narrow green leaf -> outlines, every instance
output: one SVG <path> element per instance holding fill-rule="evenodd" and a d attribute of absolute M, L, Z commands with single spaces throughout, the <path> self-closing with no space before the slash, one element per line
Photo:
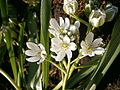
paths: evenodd
<path fill-rule="evenodd" d="M 36 66 L 37 67 L 33 68 L 31 68 L 29 69 L 33 72 L 29 73 L 29 75 L 28 80 L 29 78 L 28 83 L 28 88 L 26 89 L 31 90 L 42 90 L 42 79 L 41 68 L 41 64 L 37 65 Z M 34 66 L 33 65 L 35 66 L 34 64 L 36 64 L 36 63 L 30 65 Z M 33 73 L 34 73 L 34 74 L 33 75 Z"/>
<path fill-rule="evenodd" d="M 8 16 L 7 5 L 7 1 L 5 0 L 0 0 L 0 7 L 1 11 L 2 23 L 4 26 L 2 27 L 5 27 L 6 32 L 5 33 L 5 37 L 7 49 L 9 53 L 10 61 L 12 68 L 15 81 L 17 81 L 17 68 L 15 58 L 14 51 L 12 43 L 11 35 L 9 27 L 7 26 L 8 24 Z"/>
<path fill-rule="evenodd" d="M 36 64 L 38 63 L 30 63 L 29 68 L 29 70 L 27 80 L 27 86 L 28 90 L 31 90 L 31 83 L 35 84 L 33 82 L 35 79 L 34 78 L 39 66 L 39 65 Z"/>
<path fill-rule="evenodd" d="M 36 38 L 38 31 L 37 25 L 34 13 L 28 9 L 28 10 L 27 23 L 26 21 L 29 32 L 29 36 L 31 40 L 32 37 L 34 41 L 34 38 Z"/>
<path fill-rule="evenodd" d="M 0 46 L 0 67 L 1 65 L 2 64 L 4 60 L 4 56 L 6 52 L 6 45 L 2 44 L 4 45 Z"/>
<path fill-rule="evenodd" d="M 80 65 L 79 69 L 80 68 L 84 68 L 80 70 L 81 71 L 75 74 L 73 74 L 73 75 L 68 81 L 67 87 L 70 88 L 74 86 L 76 84 L 80 82 L 80 80 L 81 80 L 87 76 L 92 72 L 93 72 L 93 71 L 96 67 L 96 65 L 99 61 L 101 57 L 102 56 L 96 56 L 92 58 L 91 59 L 88 63 L 84 65 Z"/>
<path fill-rule="evenodd" d="M 79 83 L 81 79 L 82 79 L 91 73 L 96 67 L 97 66 L 94 66 L 92 67 L 81 69 L 81 71 L 72 76 L 68 81 L 67 86 L 67 88 L 72 88 L 75 84 Z"/>
<path fill-rule="evenodd" d="M 41 11 L 40 15 L 41 27 L 40 42 L 44 45 L 48 55 L 49 53 L 49 35 L 48 30 L 49 24 L 50 14 L 50 10 L 51 0 L 41 0 L 41 9 L 40 13 Z M 42 64 L 43 82 L 45 86 L 43 87 L 47 88 L 48 82 L 48 80 L 49 76 L 48 78 L 49 67 L 49 63 L 46 61 L 45 60 Z"/>
<path fill-rule="evenodd" d="M 8 16 L 7 7 L 6 9 L 7 5 L 6 2 L 7 4 L 6 0 L 0 0 L 0 7 L 1 11 L 2 23 L 6 25 L 7 25 L 8 21 Z"/>

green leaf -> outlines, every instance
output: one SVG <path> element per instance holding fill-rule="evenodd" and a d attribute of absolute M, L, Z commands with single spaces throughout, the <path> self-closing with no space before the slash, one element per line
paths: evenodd
<path fill-rule="evenodd" d="M 30 63 L 29 68 L 27 80 L 27 82 L 28 86 L 27 84 L 28 90 L 31 89 L 31 85 L 30 84 L 34 82 L 32 81 L 36 80 L 34 78 L 39 66 L 39 65 L 36 64 L 38 63 Z"/>
<path fill-rule="evenodd" d="M 48 30 L 49 24 L 50 14 L 50 10 L 51 0 L 41 0 L 41 9 L 40 14 L 41 28 L 40 41 L 45 47 L 47 53 L 49 56 L 49 34 Z M 46 61 L 45 60 L 42 64 L 42 68 L 43 78 L 43 84 L 46 89 L 48 84 L 48 80 L 49 76 L 48 78 L 49 67 L 49 63 Z"/>
<path fill-rule="evenodd" d="M 6 52 L 7 49 L 5 44 L 1 45 L 0 46 L 0 67 L 1 65 L 4 61 L 4 56 Z"/>
<path fill-rule="evenodd" d="M 120 16 L 119 16 L 115 24 L 113 29 L 112 36 L 111 40 L 107 46 L 106 51 L 99 64 L 97 68 L 93 74 L 91 76 L 90 81 L 86 88 L 85 89 L 85 90 L 89 90 L 93 85 L 96 85 L 97 86 L 103 77 L 106 73 L 109 68 L 114 61 L 118 54 L 119 54 L 120 50 L 120 38 L 119 40 L 120 36 Z"/>
<path fill-rule="evenodd" d="M 37 25 L 34 13 L 28 9 L 27 23 L 28 28 L 29 32 L 29 37 L 34 39 L 37 35 L 38 31 Z"/>
<path fill-rule="evenodd" d="M 0 7 L 2 20 L 2 23 L 6 25 L 8 22 L 8 17 L 7 6 L 7 2 L 4 0 L 0 0 Z"/>
<path fill-rule="evenodd" d="M 84 68 L 80 70 L 81 71 L 75 74 L 73 74 L 73 75 L 68 81 L 67 87 L 70 88 L 71 88 L 78 83 L 84 78 L 90 74 L 92 71 L 93 73 L 93 71 L 96 67 L 101 57 L 102 56 L 96 56 L 92 58 L 91 59 L 87 64 L 83 65 L 81 65 L 78 67 L 76 68 Z M 86 85 L 86 84 L 85 83 L 85 85 Z"/>
<path fill-rule="evenodd" d="M 79 72 L 74 75 L 69 79 L 67 84 L 67 88 L 71 88 L 76 84 L 80 82 L 80 80 L 81 80 L 92 72 L 96 67 L 97 66 L 92 66 L 94 67 L 84 68 L 79 71 L 81 72 Z"/>
<path fill-rule="evenodd" d="M 41 64 L 37 65 L 35 64 L 37 63 L 32 63 L 31 65 L 33 66 L 30 66 L 29 71 L 28 80 L 28 84 L 27 87 L 28 85 L 28 90 L 42 90 L 42 79 L 41 68 Z M 33 69 L 33 67 L 34 67 L 34 68 Z"/>
<path fill-rule="evenodd" d="M 14 51 L 12 43 L 12 37 L 11 39 L 10 28 L 6 25 L 8 25 L 8 13 L 7 8 L 8 10 L 7 5 L 7 1 L 5 0 L 0 0 L 0 4 L 1 14 L 3 27 L 5 27 L 6 32 L 5 33 L 5 37 L 7 49 L 9 53 L 10 62 L 11 64 L 14 77 L 15 81 L 17 81 L 17 67 L 15 59 Z"/>

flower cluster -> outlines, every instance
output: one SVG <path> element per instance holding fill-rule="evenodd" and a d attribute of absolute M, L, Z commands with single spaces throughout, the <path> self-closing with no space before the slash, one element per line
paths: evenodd
<path fill-rule="evenodd" d="M 81 22 L 84 24 L 85 20 L 83 23 L 81 19 L 78 19 L 74 18 L 79 21 L 77 21 L 73 22 L 75 23 L 73 24 L 70 23 L 70 19 L 66 17 L 64 20 L 62 17 L 59 17 L 59 24 L 55 18 L 51 18 L 50 21 L 50 25 L 48 30 L 50 34 L 51 38 L 51 44 L 50 51 L 53 52 L 52 57 L 57 61 L 62 61 L 66 56 L 68 60 L 71 60 L 72 56 L 72 51 L 75 51 L 79 45 L 77 46 L 75 42 L 75 39 L 77 42 L 77 37 L 79 36 L 79 32 L 80 22 Z M 113 20 L 113 19 L 118 11 L 118 8 L 110 4 L 106 5 L 105 9 L 99 9 L 98 7 L 96 8 L 94 7 L 93 9 L 94 2 L 91 0 L 89 2 L 89 4 L 85 4 L 85 12 L 89 13 L 89 22 L 88 24 L 91 24 L 93 27 L 97 27 L 102 26 L 105 22 L 109 22 L 109 21 Z M 91 32 L 89 32 L 86 37 L 84 42 L 83 39 L 80 44 L 81 48 L 80 47 L 80 52 L 83 56 L 87 56 L 91 57 L 97 55 L 102 55 L 105 51 L 105 49 L 101 47 L 103 39 L 102 38 L 98 38 L 94 40 L 94 34 Z M 31 56 L 32 57 L 26 58 L 27 61 L 32 62 L 36 62 L 40 63 L 45 60 L 46 56 L 46 52 L 44 46 L 41 44 L 37 45 L 37 44 L 31 42 L 27 42 L 27 46 L 29 49 L 30 50 L 26 50 L 25 53 L 27 56 Z M 63 8 L 65 12 L 69 15 L 73 17 L 75 16 L 75 13 L 78 8 L 78 4 L 76 0 L 64 0 L 64 3 Z M 86 26 L 86 22 L 85 24 Z M 90 25 L 87 25 L 88 26 Z"/>
<path fill-rule="evenodd" d="M 70 42 L 70 40 L 68 36 L 65 36 L 63 39 L 63 40 L 59 38 L 52 38 L 51 41 L 52 45 L 51 43 L 51 50 L 50 48 L 51 51 L 56 53 L 57 55 L 58 56 L 53 56 L 51 57 L 55 58 L 56 61 L 60 61 L 67 55 L 68 60 L 70 60 L 72 57 L 72 51 L 75 51 L 76 49 L 76 44 L 74 42 Z"/>
<path fill-rule="evenodd" d="M 58 25 L 58 21 L 57 23 L 56 19 L 52 18 L 50 20 L 50 27 L 49 31 L 53 36 L 58 38 L 62 38 L 67 35 L 68 35 L 68 36 L 72 42 L 73 41 L 76 39 L 76 36 L 79 32 L 79 30 L 78 30 L 80 26 L 80 22 L 79 21 L 75 21 L 75 23 L 74 24 L 70 24 L 70 22 L 69 18 L 65 18 L 65 20 L 61 17 L 59 17 L 60 22 Z"/>
<path fill-rule="evenodd" d="M 53 36 L 53 38 L 51 40 L 51 48 L 50 50 L 58 55 L 56 56 L 52 56 L 56 61 L 60 61 L 67 55 L 68 60 L 70 60 L 72 57 L 72 51 L 75 51 L 77 46 L 76 45 L 73 41 L 76 39 L 76 35 L 78 34 L 79 30 L 78 30 L 80 26 L 80 22 L 79 21 L 75 21 L 74 25 L 72 24 L 70 24 L 70 22 L 69 18 L 65 18 L 65 21 L 62 17 L 58 18 L 60 19 L 60 24 L 58 24 L 56 20 L 53 18 L 50 20 L 50 27 L 49 31 Z"/>

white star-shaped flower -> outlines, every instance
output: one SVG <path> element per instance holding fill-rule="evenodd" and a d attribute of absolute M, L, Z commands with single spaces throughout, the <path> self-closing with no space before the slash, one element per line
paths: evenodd
<path fill-rule="evenodd" d="M 27 50 L 26 49 L 25 54 L 30 57 L 25 59 L 29 62 L 37 62 L 38 64 L 44 61 L 46 57 L 47 54 L 46 53 L 44 46 L 41 44 L 38 45 L 32 42 L 26 42 L 26 44 L 29 50 Z"/>
<path fill-rule="evenodd" d="M 82 55 L 87 56 L 87 55 L 91 57 L 94 56 L 96 55 L 94 54 L 99 55 L 100 55 L 104 53 L 105 49 L 99 46 L 104 43 L 102 43 L 103 39 L 102 38 L 98 38 L 94 40 L 93 41 L 94 37 L 94 35 L 91 31 L 86 37 L 84 42 L 83 40 L 81 43 L 81 48 L 83 49 L 80 49 L 80 52 L 82 52 Z"/>
<path fill-rule="evenodd" d="M 50 27 L 49 32 L 55 37 L 59 37 L 59 35 L 63 33 L 63 31 L 64 33 L 66 29 L 67 30 L 69 28 L 70 24 L 70 20 L 67 18 L 66 17 L 64 21 L 62 17 L 59 17 L 60 21 L 60 23 L 59 25 L 55 18 L 51 18 L 50 21 Z"/>
<path fill-rule="evenodd" d="M 57 21 L 55 20 L 57 19 L 51 18 L 50 21 L 50 26 L 49 31 L 53 36 L 58 38 L 62 38 L 66 35 L 73 34 L 76 34 L 80 31 L 78 30 L 80 26 L 80 22 L 79 21 L 75 21 L 74 25 L 70 24 L 70 22 L 69 18 L 65 18 L 65 20 L 61 17 L 59 17 L 60 23 L 59 25 Z M 70 36 L 71 36 L 72 35 L 70 35 Z"/>
<path fill-rule="evenodd" d="M 72 51 L 75 51 L 76 49 L 76 44 L 74 42 L 70 42 L 70 40 L 68 36 L 65 36 L 62 41 L 60 38 L 52 38 L 51 41 L 51 50 L 50 48 L 51 51 L 56 53 L 57 55 L 58 56 L 53 56 L 53 57 L 56 61 L 60 61 L 67 55 L 68 60 L 70 60 L 72 57 Z"/>

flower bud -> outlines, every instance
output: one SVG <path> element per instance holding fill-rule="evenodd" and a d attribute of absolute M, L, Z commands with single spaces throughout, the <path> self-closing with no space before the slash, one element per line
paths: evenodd
<path fill-rule="evenodd" d="M 92 11 L 89 16 L 89 22 L 93 27 L 97 27 L 101 26 L 105 23 L 106 15 L 105 11 L 101 11 L 100 9 L 96 10 L 92 10 Z"/>
<path fill-rule="evenodd" d="M 115 16 L 118 12 L 118 7 L 111 5 L 113 4 L 109 4 L 107 5 L 106 6 L 106 11 L 105 9 L 106 17 L 106 22 L 109 22 L 113 20 Z"/>
<path fill-rule="evenodd" d="M 84 11 L 87 16 L 90 14 L 91 10 L 92 10 L 91 5 L 86 3 L 85 6 L 85 11 Z"/>
<path fill-rule="evenodd" d="M 76 0 L 64 0 L 63 10 L 69 15 L 74 14 L 75 14 L 75 13 L 78 8 L 78 4 Z"/>

